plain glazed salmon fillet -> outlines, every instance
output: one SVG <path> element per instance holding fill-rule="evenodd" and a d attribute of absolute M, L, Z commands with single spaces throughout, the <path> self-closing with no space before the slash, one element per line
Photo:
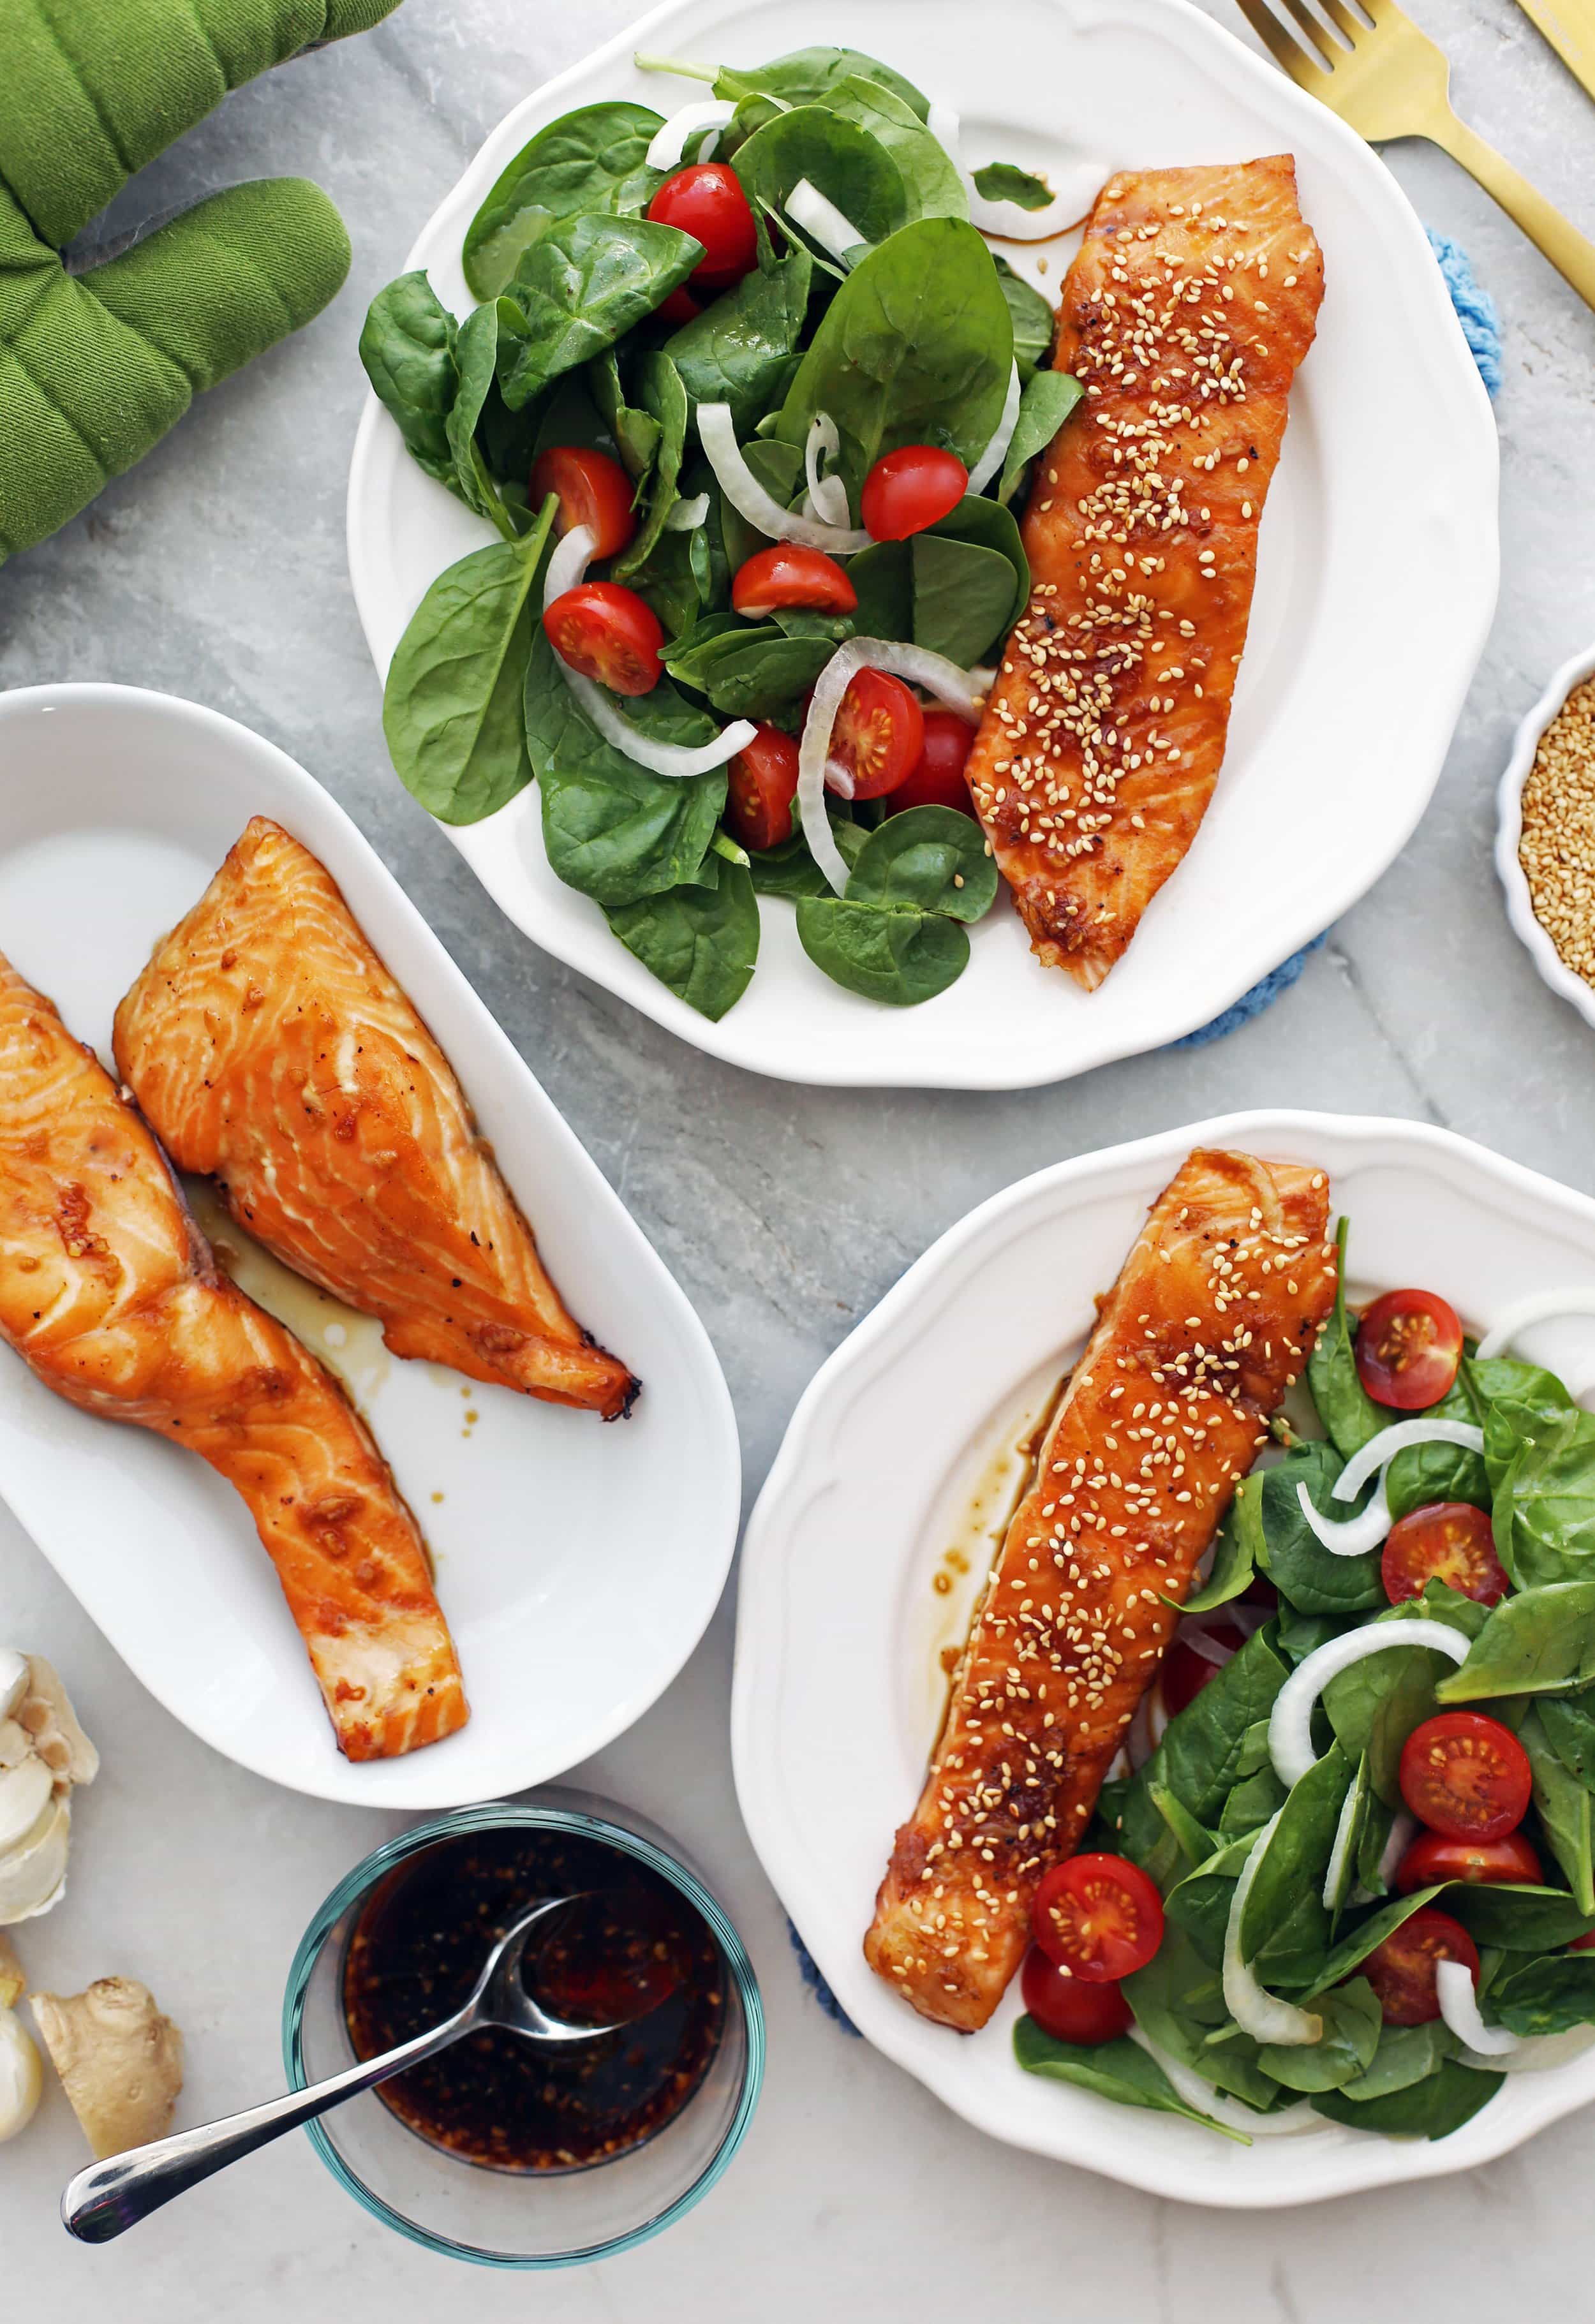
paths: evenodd
<path fill-rule="evenodd" d="M 1177 1620 L 1176 1608 L 1268 1432 L 1267 1421 L 1302 1371 L 1335 1296 L 1336 1264 L 1323 1173 L 1222 1150 L 1194 1151 L 1155 1204 L 1071 1378 L 1028 1490 L 1007 1532 L 953 1686 L 949 1709 L 917 1807 L 899 1832 L 863 1948 L 871 1967 L 923 2015 L 965 2032 L 985 2024 L 1029 1942 L 1031 1899 L 1044 1872 L 1071 1854 L 1090 1820 L 1101 1784 Z"/>
<path fill-rule="evenodd" d="M 1323 285 L 1321 253 L 1297 207 L 1293 157 L 1277 155 L 1240 164 L 1123 172 L 1103 187 L 1064 286 L 1054 364 L 1081 380 L 1084 395 L 1039 462 L 1022 530 L 1034 587 L 1028 610 L 1007 646 L 967 769 L 973 801 L 1039 958 L 1094 990 L 1129 945 L 1147 907 L 1191 847 L 1218 779 L 1254 587 L 1258 528 L 1280 450 L 1292 379 L 1312 342 Z"/>
<path fill-rule="evenodd" d="M 250 1509 L 307 1648 L 342 1751 L 353 1760 L 394 1756 L 441 1738 L 466 1724 L 468 1713 L 454 1646 L 433 1591 L 422 1538 L 382 1458 L 337 1384 L 286 1328 L 259 1309 L 218 1271 L 151 1131 L 87 1047 L 71 1038 L 53 1006 L 0 958 L 0 1333 L 45 1384 L 86 1412 L 145 1427 L 198 1453 L 236 1489 Z"/>
<path fill-rule="evenodd" d="M 447 1059 L 355 923 L 337 885 L 315 857 L 273 822 L 255 816 L 195 907 L 161 944 L 115 1012 L 117 1067 L 179 1168 L 216 1177 L 235 1221 L 287 1264 L 355 1309 L 378 1316 L 395 1356 L 432 1360 L 478 1379 L 615 1417 L 629 1410 L 639 1383 L 572 1318 L 541 1264 L 533 1234 L 498 1169 Z"/>

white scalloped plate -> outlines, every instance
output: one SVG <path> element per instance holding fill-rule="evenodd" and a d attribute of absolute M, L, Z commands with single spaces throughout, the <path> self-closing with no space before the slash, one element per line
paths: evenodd
<path fill-rule="evenodd" d="M 1222 2207 L 1277 2207 L 1470 2167 L 1489 2160 L 1595 2097 L 1595 2052 L 1552 2070 L 1513 2077 L 1470 2124 L 1434 2144 L 1329 2126 L 1234 2146 L 1199 2128 L 1024 2074 L 1010 2055 L 1017 1988 L 982 2034 L 965 2038 L 921 2020 L 866 1969 L 861 1945 L 895 1831 L 917 1797 L 945 1693 L 936 1652 L 958 1635 L 981 1578 L 965 1512 L 978 1493 L 993 1515 L 1002 1454 L 1072 1359 L 1155 1196 L 1194 1144 L 1221 1143 L 1328 1168 L 1333 1203 L 1352 1219 L 1351 1269 L 1358 1283 L 1430 1282 L 1480 1329 L 1520 1295 L 1595 1283 L 1595 1203 L 1448 1132 L 1406 1122 L 1301 1112 L 1249 1112 L 1194 1125 L 1067 1162 L 1022 1181 L 975 1210 L 929 1249 L 824 1366 L 803 1397 L 750 1521 L 742 1561 L 732 1738 L 740 1807 L 762 1864 L 841 2005 L 868 2038 L 970 2122 L 1008 2143 L 1090 2168 L 1157 2193 Z M 1526 1352 L 1588 1379 L 1595 1320 L 1569 1318 L 1524 1333 Z"/>
<path fill-rule="evenodd" d="M 731 1402 L 716 1357 L 696 1314 L 615 1194 L 424 920 L 340 806 L 286 754 L 232 720 L 190 703 L 120 686 L 39 687 L 0 696 L 0 950 L 57 1003 L 71 1029 L 108 1056 L 112 1012 L 156 941 L 196 899 L 253 813 L 272 816 L 317 854 L 450 1057 L 573 1311 L 636 1370 L 644 1391 L 629 1420 L 614 1423 L 469 1381 L 437 1364 L 388 1359 L 374 1322 L 340 1309 L 226 1228 L 243 1282 L 342 1374 L 427 1532 L 473 1711 L 463 1731 L 408 1757 L 353 1766 L 339 1755 L 305 1652 L 243 1503 L 223 1480 L 177 1445 L 69 1407 L 0 1347 L 0 1493 L 142 1683 L 202 1739 L 254 1771 L 300 1791 L 390 1809 L 440 1808 L 514 1792 L 565 1771 L 632 1725 L 673 1679 L 713 1615 L 735 1545 L 741 1462 Z"/>
<path fill-rule="evenodd" d="M 1389 173 L 1359 137 L 1185 0 L 1003 0 L 975 21 L 967 0 L 675 0 L 518 106 L 493 134 L 410 253 L 447 303 L 469 308 L 458 256 L 466 226 L 499 172 L 531 134 L 573 106 L 628 97 L 668 112 L 695 87 L 634 70 L 632 49 L 749 62 L 821 41 L 846 42 L 909 69 L 917 83 L 961 109 L 971 158 L 1011 154 L 1034 167 L 1185 163 L 1294 151 L 1304 210 L 1324 248 L 1328 287 L 1317 338 L 1295 387 L 1286 445 L 1262 528 L 1258 587 L 1221 785 L 1189 860 L 1155 903 L 1129 954 L 1094 996 L 1036 963 L 1006 899 L 973 932 L 973 957 L 962 980 L 929 1004 L 899 1011 L 847 994 L 805 958 L 788 904 L 766 900 L 760 965 L 747 994 L 715 1025 L 680 1002 L 613 938 L 598 908 L 556 880 L 543 855 L 535 788 L 486 823 L 447 832 L 510 919 L 547 949 L 708 1053 L 770 1075 L 809 1084 L 1000 1088 L 1040 1084 L 1157 1047 L 1206 1023 L 1364 894 L 1403 846 L 1430 798 L 1494 609 L 1497 583 L 1497 440 L 1487 399 L 1419 224 Z M 406 457 L 397 429 L 372 397 L 361 420 L 350 476 L 347 542 L 355 601 L 380 673 L 435 575 L 488 538 L 487 529 Z M 1069 241 L 1053 247 L 1046 287 L 1053 297 Z"/>

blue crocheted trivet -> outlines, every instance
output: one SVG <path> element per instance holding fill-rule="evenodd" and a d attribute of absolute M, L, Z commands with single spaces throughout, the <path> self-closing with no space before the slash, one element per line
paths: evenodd
<path fill-rule="evenodd" d="M 1489 394 L 1493 400 L 1502 383 L 1501 326 L 1495 304 L 1476 281 L 1465 251 L 1452 238 L 1426 229 L 1465 337 Z M 1170 1046 L 1179 1048 L 1199 1047 L 1223 1037 L 1260 1012 L 1298 980 L 1309 956 L 1325 942 L 1325 930 L 1258 982 L 1212 1022 Z M 858 2030 L 846 2015 L 790 1922 L 788 1929 L 803 1978 L 823 2010 L 848 2034 L 857 2037 Z"/>

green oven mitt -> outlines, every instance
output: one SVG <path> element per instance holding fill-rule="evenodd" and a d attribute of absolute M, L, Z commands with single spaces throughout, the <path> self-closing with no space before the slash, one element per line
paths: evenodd
<path fill-rule="evenodd" d="M 147 452 L 186 410 L 192 398 L 314 317 L 341 286 L 350 262 L 349 242 L 336 208 L 316 185 L 291 177 L 239 184 L 204 200 L 82 276 L 68 274 L 60 254 L 133 174 L 205 116 L 235 87 L 308 46 L 367 29 L 389 14 L 398 0 L 0 0 L 0 559 L 50 535 Z"/>

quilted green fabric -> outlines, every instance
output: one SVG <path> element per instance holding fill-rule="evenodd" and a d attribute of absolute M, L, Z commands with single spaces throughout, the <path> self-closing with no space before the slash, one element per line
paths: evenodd
<path fill-rule="evenodd" d="M 210 112 L 233 88 L 306 47 L 369 28 L 391 12 L 398 0 L 0 0 L 0 559 L 48 536 L 140 458 L 184 412 L 192 398 L 312 318 L 338 290 L 349 267 L 349 243 L 335 207 L 313 183 L 288 177 L 239 184 L 198 203 L 116 257 L 78 276 L 68 275 L 59 254 L 133 174 Z"/>

